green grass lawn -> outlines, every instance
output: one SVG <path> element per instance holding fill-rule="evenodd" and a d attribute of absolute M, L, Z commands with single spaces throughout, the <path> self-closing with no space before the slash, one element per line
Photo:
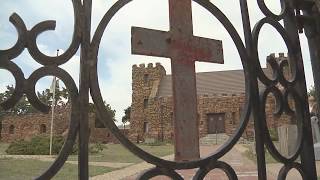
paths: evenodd
<path fill-rule="evenodd" d="M 25 180 L 32 179 L 38 176 L 43 172 L 50 166 L 52 162 L 46 162 L 38 160 L 30 159 L 16 159 L 6 158 L 4 159 L 0 159 L 0 180 L 4 179 L 7 180 Z M 96 154 L 89 154 L 89 161 L 94 162 L 109 162 L 138 163 L 143 161 L 134 155 L 128 150 L 119 144 L 107 144 L 102 151 Z M 169 155 L 173 153 L 173 146 L 169 144 L 157 145 L 158 146 L 144 145 L 139 144 L 139 147 L 152 154 L 159 157 Z M 57 180 L 69 180 L 77 179 L 78 169 L 77 165 L 71 164 L 66 163 L 57 175 L 52 179 Z M 111 168 L 95 166 L 90 166 L 89 175 L 93 176 L 106 173 L 117 169 Z M 6 154 L 5 151 L 9 144 L 0 143 L 0 154 Z M 77 155 L 71 155 L 68 160 L 77 161 L 78 159 Z"/>
<path fill-rule="evenodd" d="M 100 152 L 97 154 L 91 154 L 89 157 L 89 161 L 95 162 L 93 161 L 100 162 L 102 161 L 107 162 L 116 162 L 131 163 L 135 163 L 142 162 L 142 160 L 136 156 L 134 155 L 128 150 L 120 144 L 107 144 L 102 152 Z M 139 147 L 148 152 L 156 156 L 160 157 L 168 155 L 173 154 L 173 146 L 169 144 L 165 145 L 154 146 L 146 145 L 138 145 Z M 75 155 L 71 155 L 68 160 L 77 160 L 77 156 Z"/>
<path fill-rule="evenodd" d="M 135 163 L 142 162 L 142 160 L 136 156 L 134 155 L 128 150 L 120 144 L 105 144 L 104 147 L 103 151 L 96 154 L 90 154 L 89 157 L 89 161 L 94 162 L 116 162 L 131 163 Z M 139 144 L 138 146 L 144 150 L 156 156 L 160 157 L 172 154 L 174 153 L 173 145 L 169 144 L 155 145 L 147 145 Z M 0 154 L 6 154 L 5 151 L 9 145 L 10 144 L 0 143 Z M 77 155 L 70 155 L 68 160 L 75 161 L 79 160 Z"/>
<path fill-rule="evenodd" d="M 50 162 L 45 162 L 37 160 L 20 160 L 7 158 L 5 159 L 0 159 L 0 167 L 1 171 L 0 175 L 0 179 L 7 180 L 25 180 L 32 179 L 36 177 L 46 170 L 51 164 Z M 58 173 L 53 179 L 56 180 L 69 180 L 78 179 L 78 166 L 76 165 L 66 163 Z M 116 169 L 108 168 L 109 167 L 90 166 L 89 173 L 90 177 L 93 176 L 106 173 Z"/>
<path fill-rule="evenodd" d="M 0 143 L 0 154 L 6 154 L 5 150 L 8 148 L 9 144 L 7 143 Z"/>

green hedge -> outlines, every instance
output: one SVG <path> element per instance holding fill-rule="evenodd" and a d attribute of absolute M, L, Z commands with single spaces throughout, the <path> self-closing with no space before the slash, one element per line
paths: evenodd
<path fill-rule="evenodd" d="M 36 136 L 38 137 L 33 137 L 30 141 L 20 140 L 14 142 L 10 144 L 6 151 L 7 154 L 20 155 L 47 155 L 49 154 L 50 138 L 45 136 Z M 64 138 L 59 136 L 55 136 L 54 138 L 53 136 L 52 154 L 58 154 L 60 151 L 64 143 Z M 74 145 L 73 152 L 71 153 L 77 153 L 77 150 Z"/>
<path fill-rule="evenodd" d="M 279 141 L 278 132 L 276 128 L 271 128 L 270 130 L 269 128 L 269 133 L 272 141 Z"/>
<path fill-rule="evenodd" d="M 36 136 L 38 137 L 34 137 L 29 141 L 22 140 L 16 141 L 10 144 L 6 151 L 7 154 L 16 155 L 47 155 L 49 154 L 49 150 L 50 138 L 46 136 Z M 60 151 L 64 143 L 64 138 L 61 136 L 55 136 L 54 138 L 53 136 L 52 154 L 58 154 Z M 104 144 L 93 144 L 89 146 L 89 151 L 91 154 L 95 154 L 101 152 L 106 146 L 102 145 Z M 78 143 L 75 143 L 73 147 L 72 154 L 77 154 L 78 152 Z"/>

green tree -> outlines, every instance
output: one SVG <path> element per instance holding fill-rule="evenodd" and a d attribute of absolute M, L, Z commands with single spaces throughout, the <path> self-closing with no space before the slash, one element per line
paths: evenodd
<path fill-rule="evenodd" d="M 116 110 L 112 109 L 110 104 L 108 104 L 104 101 L 105 108 L 106 112 L 107 110 L 108 118 L 113 120 L 114 122 L 116 121 L 115 116 Z M 93 103 L 89 103 L 89 112 L 92 113 L 93 113 L 97 114 L 95 105 Z"/>
<path fill-rule="evenodd" d="M 60 105 L 64 105 L 68 103 L 70 98 L 69 99 L 69 94 L 67 89 L 65 87 L 61 87 L 61 89 L 59 84 L 60 80 L 58 79 L 56 80 L 55 95 L 55 106 Z M 52 103 L 53 93 L 48 89 L 46 89 L 45 92 L 46 97 L 52 100 L 49 101 L 51 106 Z"/>
<path fill-rule="evenodd" d="M 125 109 L 124 110 L 125 115 L 122 117 L 122 122 L 125 130 L 125 124 L 129 122 L 130 122 L 131 107 L 130 105 L 129 107 L 128 107 Z"/>
<path fill-rule="evenodd" d="M 113 120 L 115 122 L 116 121 L 115 116 L 116 110 L 112 109 L 109 103 L 108 105 L 104 100 L 105 106 L 105 108 L 107 112 L 109 118 Z"/>
<path fill-rule="evenodd" d="M 27 95 L 23 95 L 19 102 L 12 108 L 5 112 L 14 114 L 21 115 L 28 113 L 33 113 L 38 111 L 29 103 L 29 102 L 26 96 Z M 56 93 L 55 97 L 57 106 L 65 104 L 65 101 L 69 99 L 69 95 L 67 89 L 63 87 L 61 91 L 58 86 L 56 86 Z M 47 105 L 51 106 L 52 102 L 52 98 L 53 94 L 51 93 L 49 89 L 45 89 L 45 90 L 41 92 L 37 92 L 37 95 L 40 101 Z M 14 91 L 14 89 L 13 85 L 8 85 L 6 88 L 5 92 L 1 93 L 0 94 L 0 102 L 4 102 L 5 101 L 11 97 Z"/>
<path fill-rule="evenodd" d="M 308 92 L 308 96 L 311 97 L 311 96 L 315 97 L 315 87 L 313 86 L 312 85 Z"/>
<path fill-rule="evenodd" d="M 51 105 L 52 101 L 52 96 L 49 89 L 47 89 L 43 91 L 40 93 L 41 92 L 37 92 L 38 97 L 40 101 L 44 103 L 44 104 Z"/>
<path fill-rule="evenodd" d="M 36 111 L 36 109 L 32 107 L 30 103 L 29 103 L 27 98 L 26 95 L 23 95 L 22 97 L 16 105 L 12 108 L 5 112 L 7 113 L 11 113 L 15 114 L 20 115 L 28 113 L 31 113 Z M 7 88 L 4 93 L 1 93 L 1 102 L 5 101 L 11 97 L 14 91 L 14 89 L 13 85 L 9 85 L 5 88 Z"/>

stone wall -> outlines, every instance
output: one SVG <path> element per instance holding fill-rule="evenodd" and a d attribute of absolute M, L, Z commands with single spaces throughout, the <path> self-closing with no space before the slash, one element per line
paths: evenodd
<path fill-rule="evenodd" d="M 51 113 L 47 114 L 41 113 L 31 113 L 33 114 L 19 115 L 7 115 L 3 118 L 2 122 L 1 141 L 6 142 L 10 142 L 21 139 L 28 140 L 35 136 L 41 135 L 46 136 L 50 136 Z M 118 143 L 117 140 L 107 128 L 99 128 L 95 126 L 95 121 L 97 120 L 94 113 L 90 113 L 89 116 L 90 138 L 90 142 L 94 143 L 98 142 L 103 143 Z M 66 136 L 68 131 L 70 115 L 70 109 L 69 105 L 64 107 L 58 108 L 55 109 L 55 113 L 53 131 L 53 135 L 59 135 Z M 128 134 L 128 130 L 119 130 L 126 135 Z"/>
<path fill-rule="evenodd" d="M 39 135 L 50 135 L 51 113 L 47 114 L 41 113 L 31 113 L 24 115 L 7 115 L 3 117 L 2 123 L 1 140 L 5 142 L 11 142 L 15 140 L 22 139 L 26 139 L 26 140 L 30 139 L 34 136 Z M 55 112 L 53 134 L 56 135 L 61 135 L 67 132 L 68 125 L 70 114 L 69 116 L 70 109 L 68 106 L 60 108 L 57 108 Z M 41 132 L 41 126 L 44 126 L 46 132 Z M 11 133 L 10 131 L 11 128 Z"/>
<path fill-rule="evenodd" d="M 198 97 L 198 107 L 199 125 L 199 129 L 200 137 L 206 136 L 208 133 L 208 114 L 217 113 L 225 113 L 225 124 L 224 126 L 226 134 L 231 135 L 236 131 L 240 124 L 240 116 L 244 107 L 245 99 L 244 94 L 237 95 L 226 95 L 206 96 L 202 96 Z M 146 138 L 153 138 L 159 140 L 172 140 L 174 135 L 173 130 L 173 116 L 172 97 L 166 97 L 162 98 L 157 98 L 150 101 L 147 107 L 144 112 L 144 119 L 139 121 L 148 122 L 148 131 L 144 131 L 143 125 L 140 126 L 141 133 L 139 135 L 140 140 L 144 140 Z M 275 109 L 274 104 L 274 99 L 270 97 L 267 102 L 266 108 L 266 112 L 267 122 L 269 128 L 275 128 L 283 124 L 290 124 L 290 117 L 287 115 L 283 115 L 279 117 L 275 116 L 274 113 Z M 253 119 L 251 115 L 246 129 L 243 135 L 244 138 L 253 137 L 254 133 L 254 128 Z M 136 140 L 138 134 L 134 134 L 130 130 L 130 136 L 132 140 Z M 136 131 L 131 126 L 131 130 Z M 132 120 L 132 124 L 136 121 Z"/>
<path fill-rule="evenodd" d="M 144 64 L 138 66 L 134 65 L 132 68 L 132 96 L 131 127 L 129 132 L 129 136 L 132 141 L 142 141 L 147 138 L 151 138 L 161 140 L 172 140 L 174 135 L 173 130 L 173 116 L 172 97 L 157 97 L 157 93 L 161 79 L 166 73 L 163 67 L 157 63 L 155 67 L 150 63 L 146 68 Z M 206 136 L 208 133 L 208 125 L 207 120 L 210 113 L 225 113 L 225 132 L 231 136 L 239 126 L 240 122 L 240 117 L 245 101 L 245 94 L 217 94 L 215 95 L 206 95 L 198 96 L 198 105 L 199 129 L 200 137 Z M 275 101 L 272 96 L 268 98 L 265 108 L 268 128 L 275 129 L 282 124 L 290 124 L 293 118 L 287 115 L 278 116 L 274 115 L 275 109 Z M 243 136 L 245 138 L 254 136 L 254 127 L 252 115 L 251 114 L 249 122 Z M 277 60 L 280 61 L 286 58 L 283 53 L 279 53 Z M 285 76 L 289 78 L 289 72 L 286 68 L 285 72 Z M 148 81 L 146 82 L 145 74 L 148 74 Z M 275 57 L 275 54 L 270 55 Z M 144 100 L 147 99 L 147 104 Z"/>

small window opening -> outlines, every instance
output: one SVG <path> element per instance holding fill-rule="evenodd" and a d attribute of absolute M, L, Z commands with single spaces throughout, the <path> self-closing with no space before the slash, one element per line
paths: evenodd
<path fill-rule="evenodd" d="M 148 122 L 144 122 L 143 129 L 144 129 L 144 133 L 148 133 L 149 131 L 149 126 Z"/>
<path fill-rule="evenodd" d="M 9 134 L 14 134 L 15 128 L 15 126 L 14 125 L 10 125 L 9 130 Z"/>
<path fill-rule="evenodd" d="M 46 133 L 46 125 L 45 124 L 41 124 L 40 127 L 40 132 L 41 134 Z"/>

